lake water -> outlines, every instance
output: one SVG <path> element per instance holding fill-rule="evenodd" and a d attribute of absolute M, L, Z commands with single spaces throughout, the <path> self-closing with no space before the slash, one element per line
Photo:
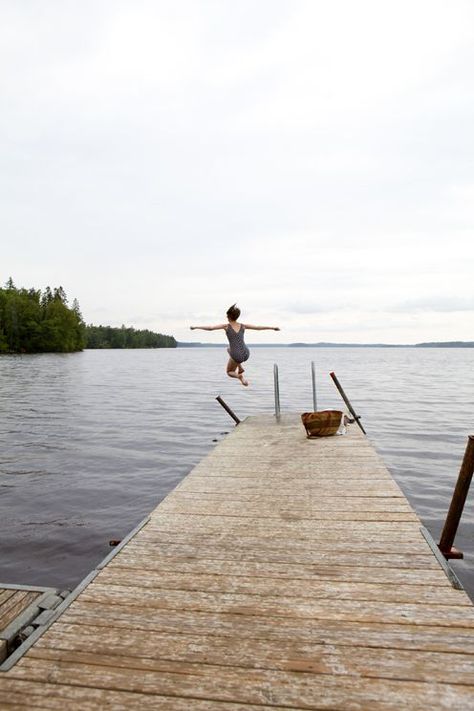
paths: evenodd
<path fill-rule="evenodd" d="M 71 587 L 81 580 L 110 550 L 108 540 L 121 538 L 152 510 L 209 450 L 233 428 L 233 422 L 214 399 L 220 393 L 242 419 L 249 414 L 273 412 L 273 362 L 279 363 L 282 412 L 312 410 L 310 360 L 316 361 L 319 408 L 341 407 L 341 400 L 328 374 L 334 370 L 363 420 L 368 435 L 428 529 L 436 539 L 442 527 L 469 433 L 473 434 L 474 350 L 462 349 L 253 348 L 247 371 L 251 386 L 247 389 L 224 375 L 226 353 L 224 348 L 87 351 L 73 355 L 49 354 L 0 357 L 0 582 Z M 456 542 L 466 555 L 464 560 L 452 565 L 474 598 L 474 490 L 468 499 Z"/>

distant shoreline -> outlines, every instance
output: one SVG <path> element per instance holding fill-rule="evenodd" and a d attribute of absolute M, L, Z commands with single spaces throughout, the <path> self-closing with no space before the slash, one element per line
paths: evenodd
<path fill-rule="evenodd" d="M 474 348 L 474 342 L 453 341 L 451 342 L 429 342 L 413 344 L 393 344 L 373 343 L 369 344 L 351 343 L 332 343 L 328 342 L 310 343 L 291 343 L 287 344 L 265 343 L 248 343 L 249 347 L 255 348 L 255 347 L 278 348 L 284 347 L 289 348 Z M 222 348 L 224 344 L 220 343 L 184 342 L 177 342 L 177 348 L 214 347 Z"/>

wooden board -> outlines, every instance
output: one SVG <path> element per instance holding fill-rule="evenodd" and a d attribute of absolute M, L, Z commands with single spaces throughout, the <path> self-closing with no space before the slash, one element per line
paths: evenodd
<path fill-rule="evenodd" d="M 0 633 L 19 615 L 36 599 L 41 595 L 41 592 L 20 589 L 4 588 L 0 587 Z"/>
<path fill-rule="evenodd" d="M 7 708 L 84 709 L 117 708 L 227 711 L 295 709 L 391 710 L 474 709 L 474 606 L 463 591 L 453 589 L 420 531 L 420 521 L 369 442 L 353 425 L 348 436 L 307 441 L 298 416 L 283 417 L 280 423 L 264 416 L 247 419 L 210 453 L 152 513 L 149 523 L 118 553 L 14 668 L 0 676 L 0 706 Z"/>

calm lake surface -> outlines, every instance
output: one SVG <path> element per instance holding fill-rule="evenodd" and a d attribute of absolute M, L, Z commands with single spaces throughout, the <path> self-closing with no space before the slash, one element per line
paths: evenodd
<path fill-rule="evenodd" d="M 146 516 L 233 426 L 233 422 L 213 399 L 220 393 L 242 419 L 250 414 L 273 412 L 273 362 L 279 363 L 282 412 L 312 410 L 310 361 L 316 361 L 319 408 L 341 407 L 341 400 L 328 374 L 334 370 L 362 418 L 369 437 L 423 521 L 436 539 L 440 533 L 469 434 L 473 434 L 474 350 L 467 349 L 254 348 L 246 371 L 251 384 L 248 390 L 225 376 L 226 351 L 219 348 L 87 351 L 73 355 L 49 354 L 0 357 L 0 582 L 73 587 L 110 551 L 109 539 L 120 539 Z M 466 559 L 452 564 L 470 594 L 474 598 L 474 490 L 468 499 L 456 542 Z"/>

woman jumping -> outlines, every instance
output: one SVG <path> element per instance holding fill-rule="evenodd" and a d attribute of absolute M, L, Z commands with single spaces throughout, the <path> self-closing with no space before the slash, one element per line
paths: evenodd
<path fill-rule="evenodd" d="M 279 331 L 280 327 L 257 326 L 246 324 L 242 324 L 237 321 L 241 313 L 239 308 L 235 304 L 226 311 L 228 323 L 212 326 L 190 326 L 191 331 L 196 329 L 210 331 L 222 329 L 225 330 L 229 345 L 228 349 L 229 359 L 226 370 L 228 376 L 239 379 L 243 386 L 248 386 L 248 381 L 243 377 L 244 369 L 241 364 L 249 359 L 250 352 L 244 341 L 244 337 L 245 329 L 258 330 L 272 330 Z"/>

